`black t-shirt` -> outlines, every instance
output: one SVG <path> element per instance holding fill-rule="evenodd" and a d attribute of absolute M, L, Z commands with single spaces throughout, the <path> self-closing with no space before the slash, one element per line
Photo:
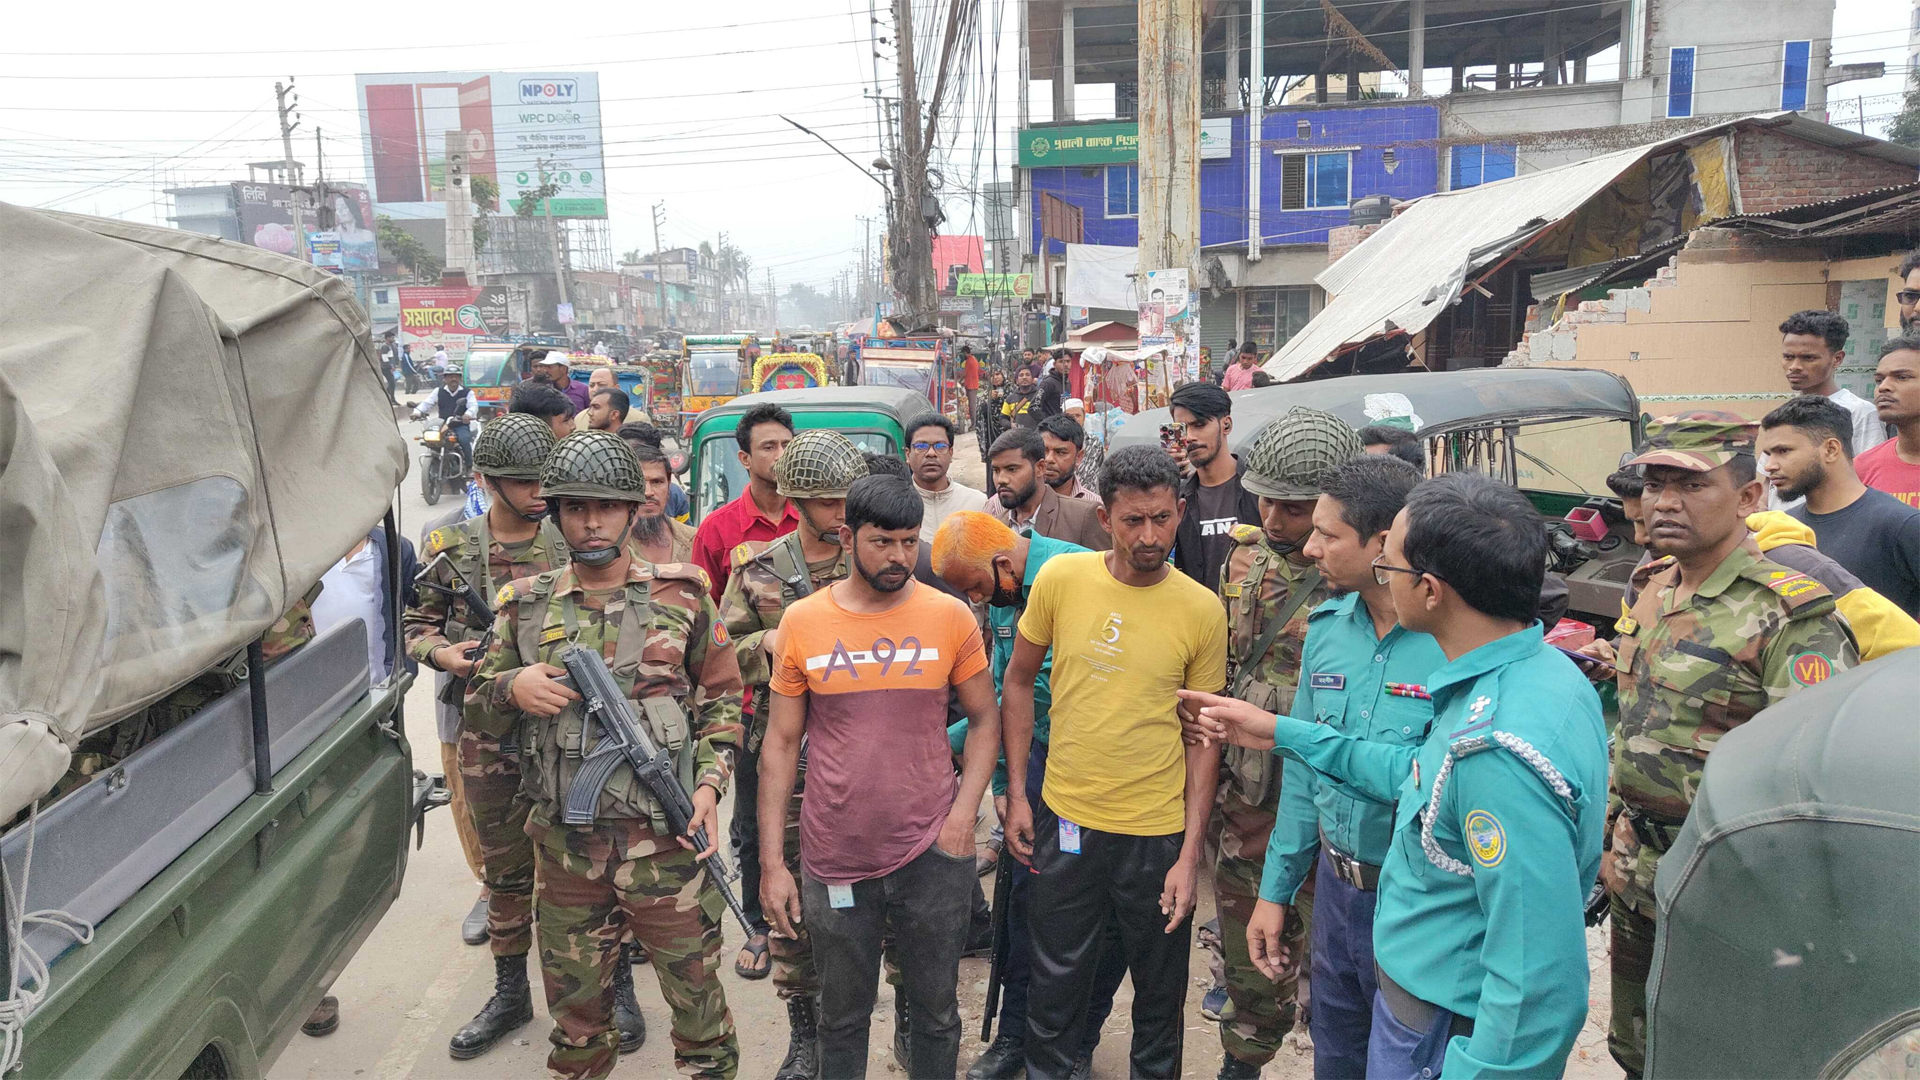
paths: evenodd
<path fill-rule="evenodd" d="M 1911 615 L 1920 618 L 1920 511 L 1881 491 L 1870 488 L 1849 506 L 1830 514 L 1813 514 L 1803 504 L 1786 512 L 1814 529 L 1817 549 L 1858 577 L 1862 582 Z"/>
<path fill-rule="evenodd" d="M 1242 492 L 1239 480 L 1235 477 L 1215 487 L 1199 485 L 1185 512 L 1197 521 L 1200 539 L 1198 552 L 1190 553 L 1186 561 L 1197 581 L 1213 591 L 1218 591 L 1220 571 L 1235 543 L 1231 532 L 1240 522 L 1238 511 Z"/>

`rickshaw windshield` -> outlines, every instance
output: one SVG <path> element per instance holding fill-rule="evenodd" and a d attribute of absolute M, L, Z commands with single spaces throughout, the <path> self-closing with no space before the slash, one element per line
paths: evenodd
<path fill-rule="evenodd" d="M 702 515 L 711 512 L 746 490 L 749 476 L 738 460 L 736 440 L 730 431 L 708 436 L 701 445 L 699 474 L 695 479 L 697 505 Z M 899 451 L 891 437 L 883 432 L 842 430 L 843 434 L 861 451 L 885 455 L 897 455 Z"/>
<path fill-rule="evenodd" d="M 691 351 L 687 361 L 687 368 L 691 394 L 697 396 L 739 394 L 741 380 L 741 362 L 736 351 L 729 349 Z"/>
<path fill-rule="evenodd" d="M 470 353 L 464 364 L 464 381 L 468 387 L 493 387 L 505 385 L 512 380 L 511 367 L 515 351 L 510 350 L 476 350 Z"/>
<path fill-rule="evenodd" d="M 920 392 L 931 400 L 934 396 L 933 376 L 934 366 L 930 363 L 917 363 L 905 361 L 871 360 L 863 364 L 861 381 L 867 386 L 890 386 L 906 388 Z"/>

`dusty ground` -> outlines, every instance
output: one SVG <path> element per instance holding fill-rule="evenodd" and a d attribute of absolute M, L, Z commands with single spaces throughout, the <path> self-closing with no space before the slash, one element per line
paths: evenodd
<path fill-rule="evenodd" d="M 300 1078 L 529 1077 L 543 1074 L 549 1026 L 536 980 L 535 1021 L 481 1059 L 458 1063 L 447 1056 L 448 1039 L 482 1006 L 491 992 L 493 967 L 487 949 L 463 945 L 457 930 L 477 894 L 444 811 L 430 818 L 425 847 L 411 855 L 402 894 L 335 985 L 342 1009 L 340 1029 L 322 1040 L 298 1035 L 268 1073 L 272 1080 Z M 740 981 L 730 968 L 739 932 L 729 926 L 722 977 L 742 1043 L 742 1077 L 771 1077 L 786 1050 L 786 1014 L 769 983 Z M 1604 936 L 1590 931 L 1590 964 L 1594 973 L 1589 1021 L 1567 1069 L 1567 1076 L 1613 1080 L 1621 1075 L 1604 1051 L 1607 1003 Z M 651 969 L 636 969 L 639 997 L 650 1026 L 650 1041 L 636 1054 L 622 1059 L 615 1075 L 635 1078 L 673 1075 L 667 1016 Z M 1220 1064 L 1217 1029 L 1197 1012 L 1207 981 L 1207 960 L 1197 949 L 1192 956 L 1184 1076 L 1212 1077 Z M 963 1017 L 962 1069 L 983 1048 L 977 1037 L 988 972 L 986 960 L 963 960 L 959 992 Z M 407 725 L 418 768 L 439 771 L 429 680 L 421 680 L 407 700 Z M 1126 1077 L 1129 988 L 1125 985 L 1093 1062 L 1096 1077 Z M 892 998 L 883 987 L 872 1027 L 872 1077 L 903 1076 L 891 1060 Z M 1296 1033 L 1264 1073 L 1275 1080 L 1305 1080 L 1312 1075 L 1311 1050 Z M 970 436 L 962 436 L 953 478 L 984 490 L 983 471 Z M 413 485 L 403 487 L 407 534 L 417 535 L 421 521 L 451 505 L 447 498 L 429 511 Z M 1210 890 L 1203 884 L 1198 921 L 1213 915 Z"/>

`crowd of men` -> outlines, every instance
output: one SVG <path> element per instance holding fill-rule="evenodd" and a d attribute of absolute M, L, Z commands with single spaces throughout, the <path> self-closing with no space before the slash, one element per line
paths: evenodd
<path fill-rule="evenodd" d="M 1781 327 L 1792 399 L 1759 422 L 1705 410 L 1661 418 L 1610 482 L 1647 553 L 1613 631 L 1571 656 L 1544 640 L 1564 608 L 1547 578 L 1547 524 L 1520 492 L 1477 474 L 1427 475 L 1419 437 L 1296 407 L 1231 450 L 1233 397 L 1212 381 L 1176 387 L 1165 445 L 1124 448 L 1085 468 L 1086 430 L 1049 371 L 991 372 L 977 427 L 991 493 L 950 477 L 957 431 L 937 412 L 910 419 L 900 457 L 864 453 L 837 431 L 800 431 L 777 405 L 745 412 L 735 434 L 748 489 L 689 529 L 671 509 L 677 490 L 657 431 L 632 422 L 618 387 L 527 382 L 473 443 L 474 493 L 423 538 L 423 592 L 404 618 L 408 656 L 439 673 L 440 727 L 464 853 L 485 890 L 464 931 L 493 950 L 497 992 L 449 1046 L 454 1058 L 476 1057 L 532 1019 L 529 955 L 538 939 L 556 1077 L 604 1076 L 647 1036 L 630 965 L 649 961 L 659 975 L 681 1073 L 733 1077 L 740 1048 L 719 976 L 724 908 L 701 863 L 718 848 L 718 806 L 730 787 L 748 928 L 734 971 L 774 983 L 791 1031 L 779 1080 L 865 1075 L 879 979 L 894 987 L 896 1061 L 915 1078 L 959 1072 L 959 959 L 993 952 L 1001 984 L 995 1036 L 968 1077 L 1085 1077 L 1121 980 L 1131 978 L 1130 1074 L 1181 1074 L 1198 878 L 1208 873 L 1218 915 L 1220 1077 L 1256 1077 L 1306 1013 L 1317 1077 L 1558 1076 L 1586 1018 L 1588 922 L 1610 918 L 1611 1053 L 1634 1076 L 1644 1061 L 1655 869 L 1686 817 L 1717 738 L 1798 689 L 1920 640 L 1920 337 L 1896 337 L 1880 355 L 1870 423 L 1833 382 L 1847 328 L 1806 312 Z M 650 790 L 617 769 L 584 817 L 560 812 L 593 739 L 557 657 L 576 645 L 600 653 L 691 791 L 693 822 L 675 836 Z M 1610 682 L 1620 706 L 1611 748 L 1596 684 Z M 995 866 L 1008 884 L 990 911 L 979 876 Z M 976 851 L 976 819 L 991 794 L 993 842 Z M 1900 294 L 1904 321 L 1920 303 L 1920 265 Z M 456 375 L 441 415 L 460 415 Z M 470 584 L 493 610 L 459 600 Z"/>

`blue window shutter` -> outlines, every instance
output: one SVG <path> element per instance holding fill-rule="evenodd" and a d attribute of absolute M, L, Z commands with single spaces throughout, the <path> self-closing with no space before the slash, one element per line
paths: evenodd
<path fill-rule="evenodd" d="M 1484 154 L 1482 176 L 1483 182 L 1489 182 L 1511 178 L 1516 175 L 1516 148 L 1513 144 L 1482 147 Z"/>
<path fill-rule="evenodd" d="M 1344 152 L 1313 155 L 1311 159 L 1310 180 L 1311 186 L 1309 205 L 1315 207 L 1345 207 L 1348 203 L 1349 171 L 1350 155 Z"/>
<path fill-rule="evenodd" d="M 1450 189 L 1459 190 L 1476 186 L 1481 182 L 1482 160 L 1482 148 L 1478 146 L 1462 146 L 1453 146 Z"/>
<path fill-rule="evenodd" d="M 1696 48 L 1690 47 L 1671 47 L 1670 54 L 1667 116 L 1671 118 L 1686 118 L 1694 115 L 1693 103 L 1695 62 Z"/>
<path fill-rule="evenodd" d="M 1781 105 L 1782 110 L 1797 111 L 1805 109 L 1807 105 L 1810 59 L 1810 40 L 1785 41 L 1783 63 Z"/>

